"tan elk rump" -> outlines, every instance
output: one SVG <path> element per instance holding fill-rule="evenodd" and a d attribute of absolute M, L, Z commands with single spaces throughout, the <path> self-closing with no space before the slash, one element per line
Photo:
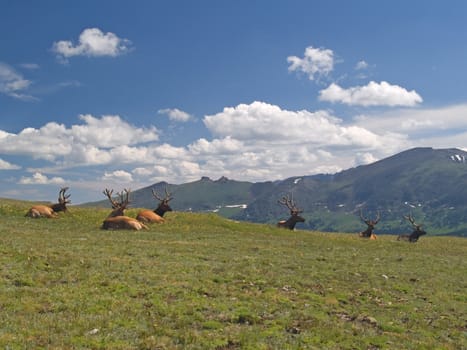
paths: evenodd
<path fill-rule="evenodd" d="M 54 218 L 59 217 L 57 213 L 62 211 L 67 213 L 67 209 L 66 205 L 72 202 L 69 200 L 70 194 L 65 194 L 69 187 L 62 187 L 59 192 L 58 203 L 53 204 L 49 205 L 35 205 L 31 207 L 28 211 L 25 216 L 33 218 Z"/>

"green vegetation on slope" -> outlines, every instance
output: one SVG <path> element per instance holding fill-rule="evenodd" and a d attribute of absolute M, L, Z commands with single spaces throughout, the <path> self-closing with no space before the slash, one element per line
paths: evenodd
<path fill-rule="evenodd" d="M 64 349 L 373 349 L 458 349 L 467 347 L 466 331 L 467 240 L 453 237 L 423 237 L 415 244 L 395 241 L 395 236 L 380 236 L 377 241 L 359 239 L 355 235 L 283 230 L 271 226 L 230 221 L 213 214 L 168 213 L 166 224 L 151 226 L 149 231 L 103 231 L 98 228 L 109 210 L 70 207 L 70 214 L 61 214 L 59 219 L 31 219 L 24 217 L 28 203 L 3 201 L 0 207 L 0 347 L 11 349 Z M 127 215 L 134 216 L 136 210 L 130 210 Z"/>

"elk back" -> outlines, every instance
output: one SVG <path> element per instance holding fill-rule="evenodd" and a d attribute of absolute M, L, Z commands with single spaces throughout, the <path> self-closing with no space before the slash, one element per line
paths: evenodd
<path fill-rule="evenodd" d="M 139 221 L 145 223 L 162 223 L 165 221 L 162 217 L 150 210 L 141 210 L 138 214 L 136 218 Z"/>
<path fill-rule="evenodd" d="M 44 205 L 36 205 L 32 207 L 31 207 L 27 213 L 26 216 L 33 218 L 39 218 L 43 217 L 48 218 L 54 218 L 58 216 L 51 207 Z"/>

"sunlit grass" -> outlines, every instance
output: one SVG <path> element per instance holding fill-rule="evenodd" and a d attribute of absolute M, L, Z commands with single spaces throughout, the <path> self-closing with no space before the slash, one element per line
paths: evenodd
<path fill-rule="evenodd" d="M 283 230 L 270 226 L 225 220 L 214 214 L 169 213 L 165 224 L 151 226 L 149 231 L 104 231 L 99 228 L 107 210 L 71 208 L 69 214 L 61 214 L 59 219 L 32 219 L 23 217 L 28 204 L 14 201 L 0 204 L 0 318 L 0 347 L 12 349 L 38 348 L 57 349 L 69 348 L 96 349 L 459 349 L 467 346 L 467 294 L 467 241 L 461 238 L 422 237 L 418 243 L 397 242 L 394 236 L 379 236 L 377 241 L 359 239 L 355 235 Z M 127 212 L 135 217 L 135 209 Z"/>

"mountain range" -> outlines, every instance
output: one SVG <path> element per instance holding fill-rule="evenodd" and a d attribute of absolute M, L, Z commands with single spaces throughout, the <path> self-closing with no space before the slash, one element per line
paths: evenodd
<path fill-rule="evenodd" d="M 172 184 L 161 182 L 131 192 L 131 203 L 132 207 L 156 208 L 157 202 L 152 194 L 152 189 L 162 195 L 167 189 L 173 196 L 171 203 L 173 210 L 182 211 L 213 211 L 231 219 L 273 224 L 289 216 L 289 209 L 277 202 L 284 196 L 289 196 L 303 212 L 306 222 L 297 224 L 297 229 L 303 229 L 336 232 L 358 232 L 366 228 L 360 217 L 375 219 L 379 214 L 381 218 L 375 229 L 375 233 L 408 233 L 412 230 L 411 224 L 402 216 L 411 214 L 417 224 L 422 224 L 428 234 L 467 236 L 467 152 L 457 149 L 414 148 L 370 164 L 356 167 L 333 174 L 324 174 L 292 177 L 281 181 L 251 182 L 231 180 L 225 177 L 215 180 L 205 177 L 193 182 L 182 184 Z M 84 206 L 109 206 L 108 200 L 84 204 Z"/>

